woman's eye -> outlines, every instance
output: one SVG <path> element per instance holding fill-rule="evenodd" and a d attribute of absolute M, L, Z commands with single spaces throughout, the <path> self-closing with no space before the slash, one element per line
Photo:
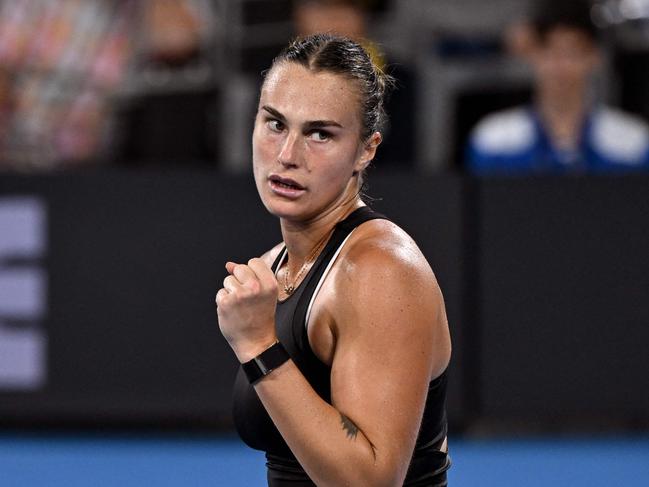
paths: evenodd
<path fill-rule="evenodd" d="M 331 138 L 331 134 L 325 131 L 319 130 L 315 130 L 311 132 L 310 137 L 311 139 L 319 142 L 323 142 L 328 140 Z"/>
<path fill-rule="evenodd" d="M 278 120 L 272 119 L 271 119 L 267 121 L 267 125 L 270 129 L 271 130 L 275 132 L 279 132 L 283 130 L 284 126 L 283 123 Z"/>

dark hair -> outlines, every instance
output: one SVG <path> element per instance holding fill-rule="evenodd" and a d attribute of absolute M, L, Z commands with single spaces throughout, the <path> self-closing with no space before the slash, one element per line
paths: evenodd
<path fill-rule="evenodd" d="M 363 141 L 367 139 L 375 132 L 381 130 L 387 118 L 384 106 L 389 89 L 393 86 L 392 78 L 379 69 L 372 61 L 367 51 L 358 43 L 348 38 L 329 34 L 317 34 L 294 40 L 274 59 L 271 68 L 282 62 L 290 62 L 297 63 L 313 71 L 325 71 L 340 74 L 356 82 L 359 88 L 362 114 L 361 120 L 362 124 L 361 135 Z"/>
<path fill-rule="evenodd" d="M 532 25 L 540 39 L 543 41 L 549 32 L 558 27 L 565 27 L 577 29 L 587 35 L 594 43 L 599 41 L 600 31 L 593 21 L 591 13 L 592 9 L 592 2 L 588 0 L 541 0 L 536 6 L 532 19 Z"/>

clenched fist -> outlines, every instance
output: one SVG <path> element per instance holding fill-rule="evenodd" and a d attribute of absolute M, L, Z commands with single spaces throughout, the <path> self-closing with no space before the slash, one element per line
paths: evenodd
<path fill-rule="evenodd" d="M 275 320 L 275 311 L 278 294 L 278 288 L 277 281 L 272 271 L 262 259 L 253 258 L 246 264 L 237 264 L 229 261 L 225 267 L 229 274 L 224 280 L 223 287 L 216 293 L 216 300 L 219 328 L 237 356 L 242 363 L 252 359 L 270 346 L 276 341 Z"/>

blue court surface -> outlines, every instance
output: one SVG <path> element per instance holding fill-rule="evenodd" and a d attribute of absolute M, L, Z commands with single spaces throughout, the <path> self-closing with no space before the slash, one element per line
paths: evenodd
<path fill-rule="evenodd" d="M 58 486 L 65 487 L 90 486 L 96 487 L 165 486 L 212 486 L 245 487 L 265 485 L 264 457 L 261 453 L 250 450 L 233 437 L 203 437 L 107 435 L 79 435 L 75 436 L 34 434 L 0 433 L 0 487 Z M 576 487 L 649 486 L 649 437 L 575 439 L 555 438 L 524 439 L 451 440 L 452 467 L 449 486 L 475 486 Z"/>

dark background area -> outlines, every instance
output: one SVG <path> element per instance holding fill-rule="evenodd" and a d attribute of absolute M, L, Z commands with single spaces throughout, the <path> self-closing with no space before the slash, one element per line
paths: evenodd
<path fill-rule="evenodd" d="M 19 2 L 2 2 L 0 38 L 0 202 L 17 197 L 37 198 L 47 212 L 47 255 L 0 258 L 0 270 L 30 266 L 47 274 L 47 309 L 44 318 L 0 316 L 0 329 L 45 331 L 47 371 L 44 387 L 27 392 L 0 387 L 0 428 L 25 432 L 39 429 L 214 432 L 231 434 L 230 394 L 237 361 L 217 329 L 214 296 L 225 275 L 223 262 L 259 255 L 280 240 L 279 224 L 260 205 L 250 172 L 250 139 L 261 74 L 294 33 L 290 0 L 193 0 L 156 3 L 186 7 L 168 10 L 158 25 L 150 21 L 148 8 L 157 2 L 83 2 L 72 8 L 56 8 L 73 0 L 60 0 L 22 11 Z M 649 176 L 491 179 L 473 179 L 464 172 L 465 141 L 476 122 L 489 113 L 532 101 L 532 74 L 509 50 L 503 35 L 537 0 L 368 0 L 368 35 L 383 52 L 398 87 L 388 106 L 390 120 L 382 146 L 368 176 L 370 203 L 411 234 L 429 261 L 443 289 L 453 341 L 448 407 L 451 434 L 649 432 L 649 250 Z M 642 19 L 612 18 L 602 23 L 605 61 L 597 79 L 602 102 L 649 119 L 649 16 Z M 194 39 L 184 52 L 157 47 L 151 38 L 178 28 Z M 602 0 L 594 3 L 622 12 L 623 0 Z M 55 32 L 71 32 L 58 48 Z"/>
<path fill-rule="evenodd" d="M 369 194 L 376 199 L 372 206 L 387 214 L 414 237 L 434 269 L 444 292 L 454 344 L 448 414 L 454 432 L 512 426 L 556 430 L 646 427 L 649 422 L 649 360 L 643 346 L 649 339 L 647 290 L 649 286 L 647 177 L 471 180 L 452 175 L 413 178 L 407 173 L 373 174 Z M 251 177 L 222 176 L 208 171 L 102 170 L 34 177 L 0 176 L 0 198 L 26 196 L 42 198 L 49 212 L 49 250 L 44 264 L 50 280 L 49 311 L 44 325 L 49 341 L 47 386 L 33 393 L 0 392 L 0 425 L 5 426 L 36 426 L 153 427 L 229 429 L 230 390 L 236 363 L 216 324 L 213 296 L 224 276 L 223 262 L 260 254 L 280 239 L 278 225 L 259 204 Z"/>

